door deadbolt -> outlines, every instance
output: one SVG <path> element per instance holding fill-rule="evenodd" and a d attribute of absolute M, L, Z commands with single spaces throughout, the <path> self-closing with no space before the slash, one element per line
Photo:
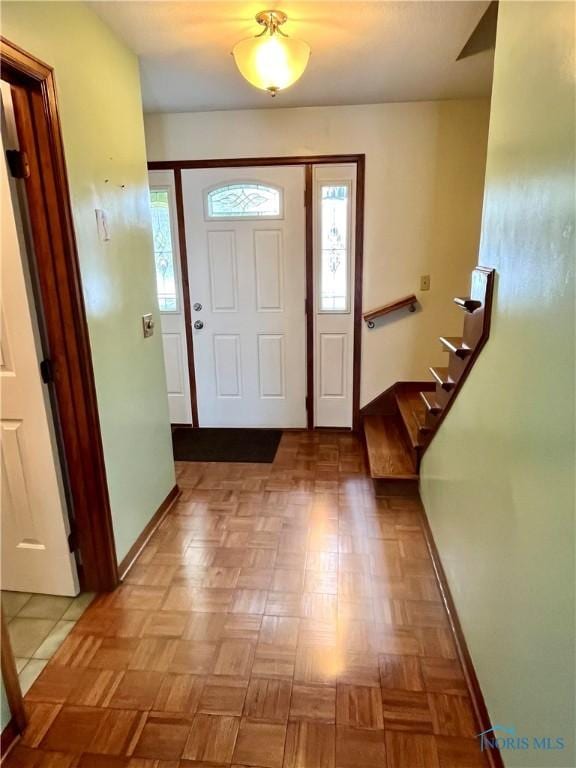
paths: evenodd
<path fill-rule="evenodd" d="M 193 304 L 193 307 L 194 311 L 201 311 L 202 309 L 202 304 L 198 302 L 197 302 Z"/>
<path fill-rule="evenodd" d="M 204 326 L 204 325 L 203 321 L 199 320 L 198 320 L 194 322 L 194 329 L 199 330 L 203 328 Z"/>

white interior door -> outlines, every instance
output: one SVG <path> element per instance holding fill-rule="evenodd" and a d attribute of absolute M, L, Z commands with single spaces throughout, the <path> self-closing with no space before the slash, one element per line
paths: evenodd
<path fill-rule="evenodd" d="M 195 369 L 200 427 L 306 427 L 305 244 L 304 169 L 300 166 L 182 170 L 182 177 L 192 312 Z"/>
<path fill-rule="evenodd" d="M 183 293 L 177 222 L 174 177 L 174 171 L 149 171 L 149 181 L 151 196 L 151 209 L 154 238 L 154 250 L 163 347 L 168 395 L 170 420 L 172 424 L 191 424 L 192 420 L 185 319 L 183 304 Z"/>
<path fill-rule="evenodd" d="M 315 397 L 314 418 L 315 426 L 349 428 L 353 427 L 353 381 L 355 246 L 356 164 L 316 165 L 313 170 L 314 222 L 314 329 Z"/>
<path fill-rule="evenodd" d="M 26 262 L 24 256 L 22 233 L 16 200 L 12 195 L 4 154 L 5 145 L 14 146 L 11 139 L 9 90 L 2 85 L 2 159 L 0 163 L 1 249 L 1 269 L 0 384 L 1 406 L 0 421 L 1 455 L 2 589 L 65 595 L 76 595 L 79 590 L 75 563 L 67 543 L 68 523 L 48 398 L 40 376 L 39 366 L 41 354 Z"/>

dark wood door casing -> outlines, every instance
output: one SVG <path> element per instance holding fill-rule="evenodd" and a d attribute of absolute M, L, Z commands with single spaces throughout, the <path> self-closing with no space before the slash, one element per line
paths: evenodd
<path fill-rule="evenodd" d="M 111 591 L 118 583 L 118 572 L 89 338 L 74 229 L 52 68 L 0 37 L 1 76 L 11 87 L 20 149 L 27 153 L 30 175 L 21 181 L 24 186 L 33 248 L 30 266 L 38 286 L 39 313 L 54 374 L 52 388 L 71 502 L 73 533 L 76 537 L 79 554 L 79 572 L 82 588 L 91 591 Z"/>

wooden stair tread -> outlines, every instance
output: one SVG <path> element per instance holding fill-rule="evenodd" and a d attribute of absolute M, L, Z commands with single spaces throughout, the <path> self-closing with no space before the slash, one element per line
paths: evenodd
<path fill-rule="evenodd" d="M 435 392 L 425 391 L 421 391 L 419 395 L 427 411 L 428 411 L 432 414 L 436 414 L 442 412 L 442 407 L 437 401 L 435 396 Z"/>
<path fill-rule="evenodd" d="M 482 302 L 472 299 L 469 297 L 454 297 L 454 303 L 461 308 L 467 312 L 471 313 L 478 309 L 482 306 Z"/>
<path fill-rule="evenodd" d="M 412 413 L 413 421 L 415 424 L 418 431 L 419 435 L 426 434 L 430 432 L 432 428 L 426 424 L 426 419 L 425 414 L 423 410 L 413 410 Z"/>
<path fill-rule="evenodd" d="M 455 383 L 449 378 L 448 373 L 448 367 L 430 367 L 430 371 L 432 375 L 436 380 L 441 387 L 447 391 L 450 391 L 454 387 Z"/>
<path fill-rule="evenodd" d="M 370 473 L 371 477 L 375 479 L 406 480 L 412 480 L 417 479 L 418 475 L 412 458 L 404 442 L 402 434 L 402 425 L 400 419 L 397 415 L 385 416 L 372 415 L 364 417 L 363 421 Z"/>
<path fill-rule="evenodd" d="M 399 388 L 395 395 L 399 413 L 407 432 L 410 443 L 415 450 L 421 446 L 421 438 L 417 423 L 414 417 L 414 413 L 420 413 L 424 421 L 424 409 L 423 404 L 419 395 L 419 391 L 405 388 Z"/>
<path fill-rule="evenodd" d="M 447 337 L 442 336 L 440 339 L 441 344 L 448 350 L 453 353 L 458 357 L 465 358 L 472 353 L 472 349 L 463 342 L 463 337 Z"/>

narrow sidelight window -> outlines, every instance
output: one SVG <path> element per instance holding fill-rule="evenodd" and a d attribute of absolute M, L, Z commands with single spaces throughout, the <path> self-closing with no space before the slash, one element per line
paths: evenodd
<path fill-rule="evenodd" d="M 333 182 L 319 184 L 320 196 L 319 215 L 320 259 L 319 312 L 350 312 L 349 289 L 350 263 L 350 217 L 351 187 L 349 182 Z"/>
<path fill-rule="evenodd" d="M 178 312 L 178 305 L 176 275 L 172 237 L 169 189 L 151 189 L 150 194 L 150 200 L 152 220 L 157 291 L 160 312 Z"/>

